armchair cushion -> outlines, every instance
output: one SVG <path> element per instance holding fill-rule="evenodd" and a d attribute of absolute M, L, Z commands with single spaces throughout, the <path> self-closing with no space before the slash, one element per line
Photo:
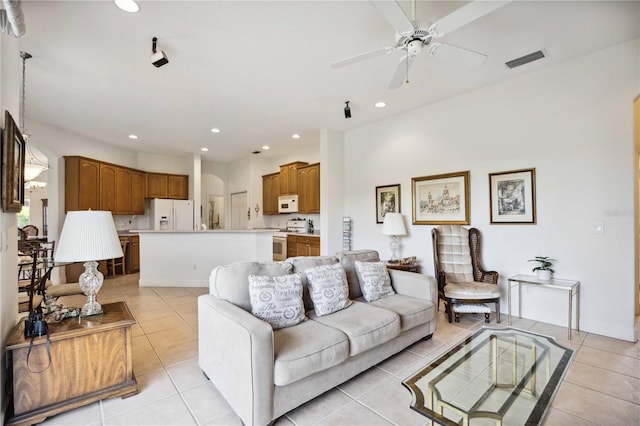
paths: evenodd
<path fill-rule="evenodd" d="M 452 283 L 474 282 L 472 261 L 470 252 L 469 241 L 469 229 L 460 226 L 450 225 L 441 225 L 439 233 L 438 245 L 437 249 L 439 254 L 441 267 L 443 268 L 446 276 L 446 281 Z"/>
<path fill-rule="evenodd" d="M 444 288 L 444 294 L 446 298 L 463 299 L 484 299 L 499 298 L 500 294 L 499 287 L 494 284 L 490 284 L 479 282 L 475 282 L 454 283 L 447 283 Z"/>

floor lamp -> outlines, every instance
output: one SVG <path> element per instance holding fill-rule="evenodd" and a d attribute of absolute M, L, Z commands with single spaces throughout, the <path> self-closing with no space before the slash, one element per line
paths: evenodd
<path fill-rule="evenodd" d="M 98 261 L 122 257 L 123 253 L 112 215 L 110 211 L 68 211 L 56 249 L 55 260 L 61 262 L 84 262 L 85 272 L 79 276 L 79 284 L 87 298 L 87 303 L 82 307 L 81 316 L 89 316 L 102 314 L 102 307 L 97 301 L 97 294 L 101 287 L 104 279 L 103 275 L 98 269 Z"/>

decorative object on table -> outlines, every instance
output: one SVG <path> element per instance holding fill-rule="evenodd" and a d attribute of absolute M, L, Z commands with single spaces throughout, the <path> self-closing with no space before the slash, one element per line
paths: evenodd
<path fill-rule="evenodd" d="M 407 233 L 402 214 L 390 212 L 385 215 L 384 222 L 382 228 L 382 233 L 385 235 L 391 235 L 391 240 L 390 247 L 392 255 L 389 261 L 391 263 L 399 263 L 399 242 L 397 237 L 407 235 Z"/>
<path fill-rule="evenodd" d="M 489 173 L 490 193 L 490 202 L 491 224 L 536 224 L 535 168 L 526 169 L 493 173 Z"/>
<path fill-rule="evenodd" d="M 533 259 L 528 260 L 528 262 L 538 262 L 538 266 L 534 267 L 531 272 L 536 272 L 538 279 L 545 281 L 549 281 L 555 271 L 552 268 L 553 262 L 557 260 L 544 256 L 537 256 Z"/>
<path fill-rule="evenodd" d="M 123 257 L 123 253 L 111 212 L 107 211 L 68 211 L 56 250 L 56 260 L 75 262 L 84 261 L 85 272 L 79 278 L 80 286 L 87 297 L 87 302 L 82 308 L 82 316 L 98 315 L 102 313 L 102 307 L 97 301 L 97 294 L 101 287 L 104 279 L 103 274 L 97 269 L 99 260 L 103 260 Z"/>
<path fill-rule="evenodd" d="M 25 143 L 21 132 L 12 117 L 9 111 L 5 111 L 5 128 L 2 135 L 2 208 L 4 212 L 20 212 L 24 203 L 24 178 L 25 156 Z"/>
<path fill-rule="evenodd" d="M 378 186 L 376 188 L 376 223 L 383 223 L 385 215 L 390 212 L 397 213 L 401 213 L 400 200 L 400 184 L 394 184 L 396 185 Z"/>
<path fill-rule="evenodd" d="M 412 265 L 416 264 L 416 256 L 412 256 L 408 257 L 401 259 L 399 263 L 402 265 Z"/>
<path fill-rule="evenodd" d="M 462 225 L 469 224 L 470 211 L 469 198 L 469 171 L 412 178 L 412 202 L 413 224 L 421 225 L 452 224 Z"/>

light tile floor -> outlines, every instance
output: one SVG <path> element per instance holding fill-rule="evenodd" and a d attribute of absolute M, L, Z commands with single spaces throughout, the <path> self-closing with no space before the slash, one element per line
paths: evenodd
<path fill-rule="evenodd" d="M 197 357 L 197 296 L 208 292 L 207 288 L 139 288 L 137 274 L 106 279 L 98 298 L 102 304 L 124 299 L 137 319 L 133 332 L 133 360 L 140 393 L 130 398 L 105 400 L 49 418 L 43 425 L 240 425 L 241 421 L 199 369 Z M 566 340 L 566 328 L 528 320 L 518 320 L 514 326 L 555 337 L 560 343 L 576 349 L 577 353 L 546 418 L 545 425 L 593 425 L 619 426 L 640 425 L 640 343 L 631 343 L 583 332 L 575 333 L 571 342 Z M 425 425 L 427 420 L 409 408 L 411 393 L 401 385 L 402 381 L 484 324 L 482 315 L 465 315 L 458 324 L 449 324 L 440 311 L 437 330 L 432 339 L 415 344 L 393 357 L 287 414 L 275 422 L 277 426 L 303 425 Z M 84 300 L 67 299 L 67 306 L 75 306 Z M 507 325 L 505 315 L 501 325 Z M 640 321 L 636 321 L 636 328 L 640 328 Z"/>

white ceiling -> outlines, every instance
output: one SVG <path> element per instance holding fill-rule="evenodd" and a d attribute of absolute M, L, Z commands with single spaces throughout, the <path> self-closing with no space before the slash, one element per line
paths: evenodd
<path fill-rule="evenodd" d="M 411 82 L 394 91 L 387 88 L 401 52 L 380 56 L 338 69 L 329 68 L 331 63 L 362 52 L 393 45 L 394 31 L 369 1 L 140 1 L 141 10 L 135 14 L 125 13 L 107 1 L 23 1 L 27 33 L 21 39 L 20 49 L 34 55 L 27 63 L 27 130 L 32 119 L 96 139 L 140 151 L 176 155 L 196 154 L 206 145 L 205 160 L 226 162 L 245 157 L 265 143 L 273 148 L 260 155 L 277 156 L 297 145 L 318 143 L 320 128 L 348 130 L 475 89 L 639 37 L 640 1 L 516 1 L 444 37 L 442 41 L 487 54 L 489 59 L 477 69 L 467 69 L 423 53 L 415 60 L 409 76 Z M 417 1 L 417 19 L 433 22 L 467 3 L 447 1 Z M 545 49 L 549 57 L 513 70 L 506 69 L 504 62 L 540 49 Z M 151 37 L 159 37 L 159 46 L 171 61 L 160 69 L 150 65 Z M 352 119 L 344 119 L 343 108 L 345 100 L 351 101 Z M 383 109 L 374 108 L 373 104 L 382 99 L 389 105 Z M 411 2 L 400 3 L 411 18 Z M 136 142 L 126 138 L 132 132 L 140 137 Z M 223 133 L 211 134 L 210 128 L 219 127 Z M 299 133 L 303 138 L 292 141 L 291 134 Z"/>

